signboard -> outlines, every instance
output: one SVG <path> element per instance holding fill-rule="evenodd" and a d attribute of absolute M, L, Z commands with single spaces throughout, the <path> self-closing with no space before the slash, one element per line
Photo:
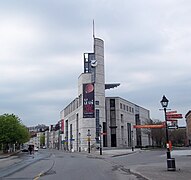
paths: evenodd
<path fill-rule="evenodd" d="M 64 119 L 62 119 L 61 122 L 61 130 L 63 134 L 64 132 Z"/>
<path fill-rule="evenodd" d="M 94 85 L 93 83 L 89 83 L 87 84 L 83 84 L 83 118 L 94 118 L 95 116 L 94 100 Z"/>
<path fill-rule="evenodd" d="M 174 126 L 168 126 L 168 129 L 178 129 L 178 125 Z"/>
<path fill-rule="evenodd" d="M 170 111 L 166 113 L 168 115 L 177 113 L 177 111 Z"/>
<path fill-rule="evenodd" d="M 165 126 L 164 122 L 163 124 L 157 125 L 134 125 L 133 128 L 139 128 L 137 129 L 142 128 L 156 128 L 154 129 L 159 128 L 164 128 Z"/>
<path fill-rule="evenodd" d="M 179 119 L 183 118 L 182 115 L 183 114 L 167 114 L 167 119 L 173 119 L 171 118 Z"/>

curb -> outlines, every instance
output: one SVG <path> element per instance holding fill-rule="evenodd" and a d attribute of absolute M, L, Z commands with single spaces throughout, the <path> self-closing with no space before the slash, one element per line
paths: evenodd
<path fill-rule="evenodd" d="M 19 153 L 20 152 L 22 152 L 20 150 L 9 154 L 4 153 L 6 154 L 1 154 L 0 157 L 0 159 L 10 158 L 8 157 L 13 156 Z"/>

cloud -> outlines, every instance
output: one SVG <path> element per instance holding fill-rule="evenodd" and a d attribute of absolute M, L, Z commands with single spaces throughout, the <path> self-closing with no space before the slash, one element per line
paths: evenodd
<path fill-rule="evenodd" d="M 162 95 L 165 94 L 169 98 L 171 107 L 184 114 L 190 109 L 190 79 L 191 55 L 190 50 L 191 34 L 191 27 L 189 22 L 191 2 L 187 0 L 182 1 L 174 0 L 169 0 L 153 1 L 149 0 L 139 1 L 126 1 L 122 0 L 118 1 L 113 1 L 100 0 L 98 4 L 96 0 L 67 1 L 63 0 L 54 1 L 50 0 L 19 1 L 15 2 L 7 0 L 0 2 L 0 64 L 1 62 L 0 70 L 1 74 L 0 83 L 0 113 L 15 113 L 20 116 L 24 123 L 28 125 L 34 125 L 38 123 L 50 124 L 59 120 L 60 112 L 65 106 L 77 96 L 77 83 L 78 77 L 83 71 L 83 53 L 93 51 L 92 26 L 93 18 L 95 21 L 95 36 L 102 38 L 105 42 L 105 64 L 106 82 L 119 82 L 122 84 L 118 87 L 105 93 L 110 96 L 120 96 L 149 109 L 153 118 L 162 119 L 164 114 L 159 111 Z"/>

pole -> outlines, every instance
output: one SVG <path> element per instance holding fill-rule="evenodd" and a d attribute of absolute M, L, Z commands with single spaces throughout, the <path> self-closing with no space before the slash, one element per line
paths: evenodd
<path fill-rule="evenodd" d="M 79 133 L 79 152 L 81 152 L 81 138 L 80 140 L 81 133 Z"/>
<path fill-rule="evenodd" d="M 132 151 L 134 151 L 134 145 L 133 141 L 134 141 L 133 131 L 131 131 L 132 135 L 132 141 L 131 139 L 132 143 L 131 141 Z"/>
<path fill-rule="evenodd" d="M 90 139 L 91 133 L 90 135 L 90 130 L 88 128 L 88 135 L 87 133 L 88 139 L 88 153 L 90 153 Z"/>
<path fill-rule="evenodd" d="M 100 155 L 102 155 L 102 146 L 101 133 L 101 128 L 102 128 L 100 124 Z"/>
<path fill-rule="evenodd" d="M 167 159 L 171 159 L 171 157 L 169 145 L 169 139 L 168 130 L 167 117 L 166 112 L 166 108 L 164 108 L 165 118 L 166 132 L 166 143 L 167 153 L 166 151 L 167 155 Z"/>

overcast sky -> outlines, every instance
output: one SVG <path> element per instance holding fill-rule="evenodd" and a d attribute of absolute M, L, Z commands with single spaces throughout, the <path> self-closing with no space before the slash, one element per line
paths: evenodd
<path fill-rule="evenodd" d="M 92 52 L 93 47 L 92 30 L 92 21 L 95 20 L 95 36 L 101 38 L 105 41 L 105 64 L 106 82 L 119 82 L 122 84 L 117 88 L 106 92 L 106 96 L 119 96 L 141 106 L 150 110 L 151 118 L 156 119 L 164 120 L 164 115 L 163 111 L 158 111 L 161 107 L 160 102 L 164 94 L 170 100 L 169 108 L 176 110 L 184 116 L 190 110 L 191 94 L 191 25 L 190 21 L 191 13 L 191 0 L 120 0 L 30 0 L 0 0 L 0 114 L 9 113 L 13 113 L 19 116 L 24 124 L 28 126 L 40 124 L 44 124 L 49 125 L 60 120 L 60 111 L 74 99 L 77 95 L 77 83 L 78 77 L 83 71 L 83 53 L 88 52 Z M 179 123 L 184 126 L 185 122 L 183 118 Z"/>

